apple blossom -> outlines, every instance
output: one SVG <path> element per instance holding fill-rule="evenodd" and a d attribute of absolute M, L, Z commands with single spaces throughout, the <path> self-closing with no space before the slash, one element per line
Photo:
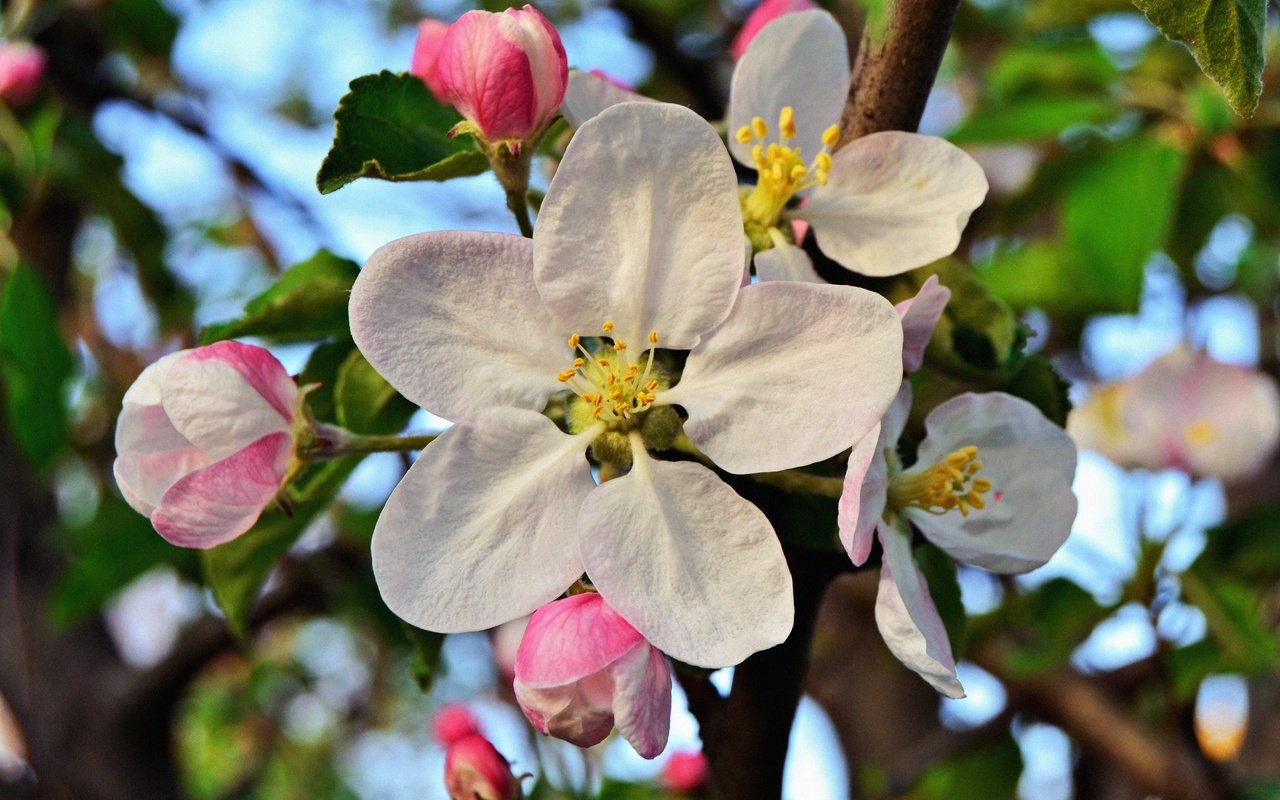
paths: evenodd
<path fill-rule="evenodd" d="M 574 595 L 545 605 L 533 614 L 517 652 L 514 685 L 516 697 L 527 718 L 540 732 L 586 747 L 600 743 L 615 726 L 642 757 L 654 758 L 666 747 L 671 715 L 671 671 L 662 653 L 653 646 L 595 592 Z"/>
<path fill-rule="evenodd" d="M 660 783 L 669 790 L 681 794 L 690 794 L 705 787 L 709 774 L 709 766 L 706 756 L 700 751 L 680 751 L 672 754 L 664 765 L 659 777 Z"/>
<path fill-rule="evenodd" d="M 512 772 L 510 764 L 487 739 L 478 733 L 471 733 L 449 743 L 447 747 L 445 759 L 445 786 L 451 800 L 517 800 L 523 796 L 519 783 Z"/>
<path fill-rule="evenodd" d="M 510 8 L 498 13 L 476 10 L 468 11 L 450 26 L 439 46 L 436 62 L 436 79 L 442 93 L 485 140 L 519 142 L 536 136 L 555 118 L 564 95 L 568 70 L 565 52 L 558 33 L 546 18 L 529 4 L 520 9 Z"/>
<path fill-rule="evenodd" d="M 157 531 L 171 544 L 208 549 L 247 532 L 280 491 L 294 461 L 295 431 L 299 418 L 299 390 L 280 363 L 264 348 L 227 341 L 174 353 L 147 367 L 125 394 L 116 429 L 114 475 L 123 495 L 132 507 L 149 518 Z"/>
<path fill-rule="evenodd" d="M 785 248 L 790 259 L 809 259 L 787 239 L 785 221 L 796 219 L 808 222 L 823 252 L 848 270 L 874 276 L 896 275 L 954 252 L 970 213 L 981 204 L 988 187 L 980 166 L 963 151 L 937 137 L 895 131 L 871 134 L 839 147 L 839 122 L 848 90 L 850 74 L 845 36 L 839 24 L 823 10 L 788 13 L 766 24 L 746 49 L 733 74 L 729 107 L 730 150 L 736 160 L 757 170 L 757 184 L 741 195 L 745 228 L 756 252 Z M 798 207 L 790 207 L 796 197 L 806 201 Z"/>
<path fill-rule="evenodd" d="M 439 20 L 428 18 L 419 23 L 417 36 L 411 62 L 410 73 L 422 79 L 436 99 L 444 104 L 449 102 L 438 75 L 438 58 L 446 34 L 449 28 L 448 24 Z"/>
<path fill-rule="evenodd" d="M 1080 447 L 1101 453 L 1122 466 L 1155 470 L 1173 468 L 1199 476 L 1215 476 L 1227 481 L 1243 479 L 1259 472 L 1271 459 L 1280 440 L 1280 394 L 1273 379 L 1250 367 L 1225 364 L 1184 344 L 1154 362 L 1133 378 L 1096 388 L 1084 403 L 1071 410 L 1067 429 Z"/>
<path fill-rule="evenodd" d="M 433 733 L 440 742 L 447 746 L 467 736 L 480 733 L 479 723 L 467 707 L 460 703 L 452 703 L 443 707 L 438 711 L 432 726 Z"/>
<path fill-rule="evenodd" d="M 819 8 L 812 0 L 763 0 L 750 14 L 733 40 L 730 49 L 733 59 L 737 60 L 742 57 L 750 43 L 766 25 L 781 16 L 786 14 Z"/>
<path fill-rule="evenodd" d="M 954 697 L 963 695 L 946 635 L 923 576 L 912 560 L 910 522 L 929 540 L 958 561 L 1002 573 L 1022 573 L 1044 564 L 1065 541 L 1075 517 L 1076 501 L 1071 489 L 1077 454 L 1069 437 L 1028 402 L 1003 393 L 962 394 L 937 406 L 925 419 L 926 436 L 918 448 L 916 464 L 904 469 L 895 450 L 911 408 L 911 385 L 904 381 L 897 398 L 882 422 L 878 437 L 861 440 L 852 452 L 839 509 L 839 534 L 855 566 L 865 563 L 877 532 L 884 552 L 876 613 L 877 622 L 890 651 L 944 694 Z"/>
<path fill-rule="evenodd" d="M 648 451 L 668 449 L 680 431 L 724 470 L 739 474 L 787 469 L 829 458 L 870 430 L 890 402 L 901 371 L 901 325 L 881 296 L 852 287 L 778 283 L 740 287 L 745 257 L 733 167 L 713 130 L 691 110 L 667 104 L 626 102 L 598 115 L 576 133 L 548 189 L 532 242 L 503 234 L 432 232 L 394 241 L 374 254 L 354 285 L 350 309 L 353 338 L 372 365 L 406 397 L 455 423 L 416 461 L 386 503 L 373 535 L 373 568 L 384 599 L 393 611 L 418 627 L 445 632 L 485 629 L 521 616 L 556 598 L 585 571 L 606 601 L 656 647 L 687 663 L 722 667 L 784 640 L 792 624 L 791 578 L 776 536 L 766 517 L 700 463 L 657 460 Z M 631 471 L 597 487 L 584 454 L 590 447 L 597 459 Z M 539 412 L 560 393 L 568 393 L 568 434 Z M 690 351 L 677 383 L 659 348 Z"/>
<path fill-rule="evenodd" d="M 9 104 L 22 104 L 31 99 L 38 89 L 43 78 L 47 61 L 44 51 L 36 45 L 25 42 L 0 42 L 0 101 Z"/>

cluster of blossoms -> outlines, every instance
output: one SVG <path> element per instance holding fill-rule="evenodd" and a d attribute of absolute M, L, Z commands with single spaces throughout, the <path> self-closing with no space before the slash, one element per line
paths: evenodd
<path fill-rule="evenodd" d="M 1074 516 L 1075 449 L 1065 434 L 1022 400 L 998 393 L 955 397 L 930 412 L 914 463 L 904 467 L 897 448 L 912 403 L 909 383 L 950 294 L 934 277 L 897 309 L 871 290 L 821 282 L 798 239 L 811 229 L 818 249 L 848 270 L 876 276 L 896 275 L 951 253 L 988 186 L 976 162 L 941 139 L 906 133 L 880 133 L 840 146 L 839 117 L 850 77 L 845 36 L 831 15 L 789 2 L 768 3 L 747 26 L 731 90 L 728 143 L 690 109 L 646 100 L 596 74 L 568 72 L 559 36 L 534 9 L 467 13 L 452 25 L 424 22 L 412 68 L 439 99 L 455 107 L 491 158 L 528 157 L 560 109 L 575 129 L 527 237 L 465 231 L 429 232 L 391 242 L 372 254 L 349 299 L 351 334 L 364 357 L 404 397 L 454 424 L 418 457 L 384 505 L 371 543 L 374 574 L 387 607 L 415 626 L 444 633 L 483 630 L 532 614 L 514 660 L 514 691 L 537 730 L 587 747 L 616 729 L 646 758 L 664 750 L 669 727 L 672 671 L 666 657 L 706 669 L 731 665 L 787 639 L 793 624 L 792 577 L 772 523 L 720 477 L 799 469 L 850 452 L 838 533 L 855 565 L 867 561 L 877 534 L 884 552 L 876 619 L 892 652 L 946 694 L 961 694 L 949 643 L 911 551 L 912 526 L 956 559 L 1001 572 L 1022 572 L 1044 563 L 1063 542 Z M 176 544 L 207 548 L 244 533 L 330 431 L 312 425 L 300 404 L 305 395 L 264 350 L 228 342 L 167 357 L 144 372 L 126 398 L 118 435 L 117 479 L 130 502 Z M 470 729 L 449 742 L 449 779 L 504 797 L 511 770 L 488 742 Z M 733 161 L 756 170 L 755 182 L 740 186 Z"/>
<path fill-rule="evenodd" d="M 1177 469 L 1196 476 L 1213 476 L 1230 482 L 1251 476 L 1266 465 L 1280 443 L 1280 392 L 1271 377 L 1249 367 L 1221 363 L 1205 352 L 1183 345 L 1162 356 L 1130 379 L 1095 387 L 1085 402 L 1073 409 L 1068 421 L 1068 431 L 1081 448 L 1098 452 L 1121 466 L 1151 470 Z"/>

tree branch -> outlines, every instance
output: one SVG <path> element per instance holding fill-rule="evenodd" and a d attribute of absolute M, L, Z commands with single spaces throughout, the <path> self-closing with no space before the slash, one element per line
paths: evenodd
<path fill-rule="evenodd" d="M 893 4 L 883 41 L 875 41 L 868 24 L 854 65 L 850 88 L 842 119 L 840 145 L 871 133 L 890 130 L 916 131 L 948 42 L 959 0 L 898 0 Z"/>

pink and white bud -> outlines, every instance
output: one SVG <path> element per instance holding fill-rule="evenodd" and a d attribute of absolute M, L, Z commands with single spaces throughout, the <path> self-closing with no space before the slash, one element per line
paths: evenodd
<path fill-rule="evenodd" d="M 671 673 L 665 657 L 596 593 L 584 593 L 546 604 L 533 613 L 517 654 L 514 687 L 519 704 L 530 722 L 541 732 L 583 747 L 598 744 L 615 727 L 643 758 L 654 758 L 666 747 L 671 715 Z"/>
<path fill-rule="evenodd" d="M 527 139 L 541 131 L 557 114 L 565 93 L 568 76 L 567 58 L 558 33 L 546 18 L 531 6 L 527 5 L 522 9 L 510 9 L 497 13 L 475 10 L 466 13 L 450 26 L 440 46 L 436 67 L 436 75 L 443 95 L 489 141 Z"/>
<path fill-rule="evenodd" d="M 229 341 L 172 354 L 147 367 L 125 394 L 116 429 L 114 475 L 123 495 L 132 507 L 149 518 L 157 531 L 167 540 L 178 546 L 207 548 L 230 541 L 249 530 L 280 489 L 294 456 L 294 428 L 299 390 L 278 360 L 263 348 Z"/>
<path fill-rule="evenodd" d="M 475 717 L 466 706 L 460 703 L 453 703 L 442 707 L 433 721 L 432 728 L 435 738 L 447 747 L 468 736 L 480 734 L 479 724 Z"/>
<path fill-rule="evenodd" d="M 818 8 L 812 0 L 764 0 L 751 12 L 731 44 L 731 56 L 735 61 L 741 58 L 750 43 L 763 28 L 771 22 L 786 14 Z"/>
<path fill-rule="evenodd" d="M 476 732 L 450 743 L 447 749 L 445 765 L 445 786 L 451 800 L 518 800 L 522 795 L 519 783 L 512 772 L 510 764 L 487 739 Z"/>
<path fill-rule="evenodd" d="M 437 70 L 439 54 L 446 34 L 450 26 L 442 21 L 429 18 L 419 22 L 418 33 L 411 61 L 410 73 L 422 79 L 435 98 L 442 103 L 449 103 L 439 79 Z"/>
<path fill-rule="evenodd" d="M 673 792 L 681 794 L 690 794 L 705 787 L 709 774 L 709 766 L 705 755 L 700 751 L 681 751 L 672 754 L 660 773 L 660 782 L 663 787 Z"/>
<path fill-rule="evenodd" d="M 0 42 L 0 101 L 12 105 L 23 104 L 32 98 L 38 89 L 44 77 L 47 61 L 44 51 L 36 45 L 24 42 Z"/>

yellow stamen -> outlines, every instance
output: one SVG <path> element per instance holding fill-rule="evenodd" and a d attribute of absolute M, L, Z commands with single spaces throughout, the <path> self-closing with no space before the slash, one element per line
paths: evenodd
<path fill-rule="evenodd" d="M 603 332 L 607 333 L 611 333 L 615 328 L 615 324 L 611 321 L 607 321 L 602 324 L 602 328 Z"/>
<path fill-rule="evenodd" d="M 751 125 L 754 136 L 758 139 L 765 139 L 768 135 L 769 132 L 767 124 L 763 118 L 758 116 L 753 118 Z"/>
<path fill-rule="evenodd" d="M 648 340 L 651 345 L 657 345 L 659 338 L 657 331 L 651 331 L 648 336 Z"/>
<path fill-rule="evenodd" d="M 794 114 L 792 106 L 786 106 L 781 109 L 779 116 L 779 127 L 782 136 L 787 139 L 794 139 L 796 136 L 796 127 L 794 121 Z"/>
<path fill-rule="evenodd" d="M 578 348 L 580 342 L 580 338 L 579 334 L 575 333 L 569 337 L 568 342 L 568 346 L 572 349 Z"/>
<path fill-rule="evenodd" d="M 737 132 L 735 137 L 741 144 L 749 144 L 753 138 L 750 126 L 744 124 Z"/>
<path fill-rule="evenodd" d="M 895 476 L 889 489 L 889 503 L 899 509 L 912 506 L 937 514 L 945 514 L 955 509 L 965 518 L 974 510 L 985 509 L 987 502 L 985 495 L 992 491 L 993 485 L 989 479 L 974 477 L 982 468 L 977 447 L 969 445 L 949 454 L 924 470 Z"/>
<path fill-rule="evenodd" d="M 833 124 L 824 131 L 822 135 L 822 141 L 825 146 L 829 148 L 834 148 L 839 139 L 840 133 L 840 126 Z"/>

